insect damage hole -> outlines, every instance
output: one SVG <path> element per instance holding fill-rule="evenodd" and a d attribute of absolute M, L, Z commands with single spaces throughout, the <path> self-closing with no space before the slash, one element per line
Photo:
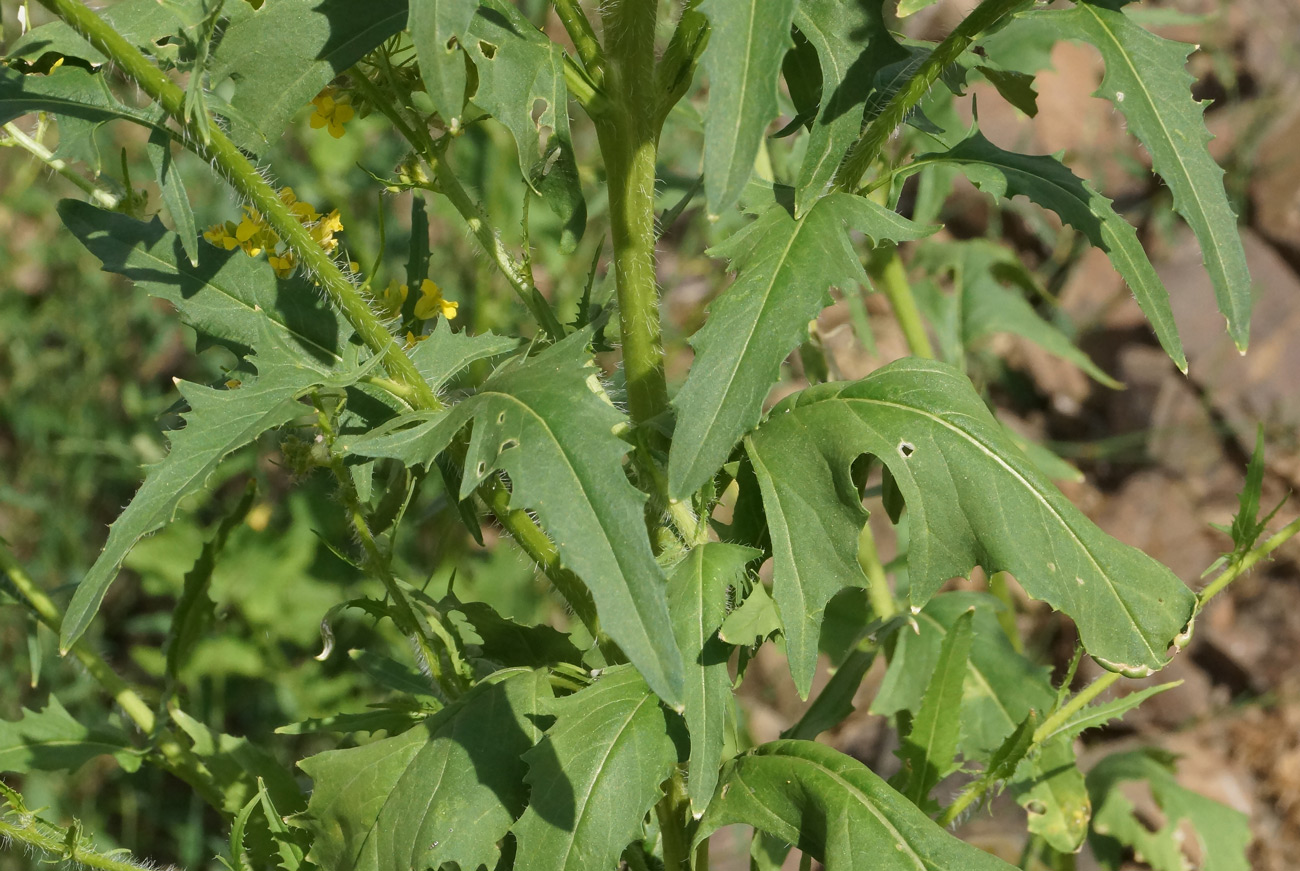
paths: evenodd
<path fill-rule="evenodd" d="M 488 61 L 494 59 L 498 47 L 494 44 L 481 40 L 478 43 L 479 50 Z"/>
<path fill-rule="evenodd" d="M 911 443 L 903 440 L 898 446 L 898 453 L 905 459 L 910 458 L 915 453 L 916 447 Z"/>
<path fill-rule="evenodd" d="M 502 442 L 499 447 L 499 452 L 503 452 L 518 447 L 520 443 L 517 439 L 509 438 Z"/>

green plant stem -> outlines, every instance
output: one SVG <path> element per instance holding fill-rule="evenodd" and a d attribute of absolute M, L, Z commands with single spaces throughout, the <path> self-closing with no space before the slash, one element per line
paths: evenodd
<path fill-rule="evenodd" d="M 330 450 L 329 466 L 335 477 L 350 524 L 365 553 L 369 568 L 382 582 L 396 612 L 394 621 L 400 631 L 414 640 L 436 683 L 449 698 L 458 698 L 468 687 L 465 677 L 456 666 L 463 661 L 455 641 L 438 620 L 439 615 L 428 621 L 422 620 L 391 570 L 390 558 L 379 546 L 372 533 L 354 485 L 341 457 L 333 451 L 334 431 L 328 415 L 318 407 L 318 421 Z M 450 673 L 443 669 L 440 653 L 434 642 L 435 634 L 452 667 Z"/>
<path fill-rule="evenodd" d="M 193 787 L 200 796 L 220 812 L 225 813 L 222 791 L 209 770 L 180 740 L 170 729 L 158 727 L 157 717 L 152 707 L 145 701 L 143 692 L 132 686 L 115 673 L 105 660 L 90 649 L 84 639 L 73 644 L 71 652 L 87 672 L 116 703 L 141 732 L 155 739 L 155 749 L 161 758 L 164 768 Z M 57 635 L 60 631 L 63 615 L 57 606 L 24 570 L 4 544 L 0 542 L 0 568 L 42 623 Z"/>
<path fill-rule="evenodd" d="M 22 814 L 16 824 L 0 817 L 0 843 L 6 843 L 10 840 L 23 844 L 32 849 L 82 868 L 95 869 L 99 871 L 137 871 L 148 866 L 131 859 L 124 859 L 69 845 L 67 832 L 38 820 L 30 814 Z"/>
<path fill-rule="evenodd" d="M 106 209 L 116 209 L 120 201 L 118 196 L 82 176 L 57 157 L 40 142 L 28 136 L 12 121 L 2 126 L 8 136 L 0 144 L 21 147 L 43 162 L 51 169 L 68 180 Z"/>
<path fill-rule="evenodd" d="M 680 770 L 665 782 L 665 794 L 656 805 L 656 812 L 660 825 L 662 856 L 665 871 L 687 871 L 692 854 L 688 832 L 689 804 Z"/>
<path fill-rule="evenodd" d="M 74 0 L 41 0 L 42 4 L 90 42 L 167 111 L 170 116 L 187 129 L 186 145 L 218 169 L 244 198 L 259 211 L 297 256 L 302 264 L 319 278 L 325 291 L 373 353 L 379 356 L 391 379 L 411 393 L 407 402 L 417 408 L 436 410 L 444 406 L 379 318 L 371 311 L 364 298 L 329 255 L 322 250 L 233 143 L 214 125 L 210 131 L 210 144 L 203 146 L 197 132 L 184 123 L 185 93 L 98 16 Z M 517 541 L 532 541 L 545 536 L 525 512 L 507 512 L 497 517 Z M 480 240 L 495 238 L 481 216 L 474 215 L 478 223 L 469 225 Z M 552 569 L 546 574 L 568 595 Z M 484 248 L 495 258 L 499 255 L 495 244 Z M 468 194 L 462 202 L 452 200 L 462 214 Z M 448 171 L 442 177 L 445 182 L 455 181 Z M 464 193 L 458 182 L 447 187 Z"/>
<path fill-rule="evenodd" d="M 554 5 L 558 15 L 575 48 L 587 74 L 595 85 L 600 86 L 604 76 L 605 60 L 603 51 L 590 22 L 582 10 L 577 0 L 554 0 Z"/>
<path fill-rule="evenodd" d="M 1209 602 L 1235 580 L 1256 565 L 1288 540 L 1300 533 L 1300 518 L 1298 518 L 1257 547 L 1253 549 L 1217 577 L 1198 594 L 1197 612 L 1203 609 Z"/>
<path fill-rule="evenodd" d="M 889 245 L 879 250 L 877 263 L 873 266 L 872 275 L 888 300 L 913 356 L 934 360 L 934 351 L 924 327 L 905 268 L 895 246 Z"/>
<path fill-rule="evenodd" d="M 606 112 L 594 120 L 607 175 L 613 253 L 629 411 L 634 425 L 641 425 L 668 410 L 655 261 L 654 191 L 657 144 L 655 64 L 654 36 L 657 4 L 654 0 L 608 0 L 603 12 L 607 64 L 605 89 L 610 101 Z"/>
<path fill-rule="evenodd" d="M 257 210 L 350 323 L 367 347 L 380 358 L 390 377 L 411 389 L 420 407 L 438 409 L 442 403 L 422 377 L 401 346 L 331 256 L 322 249 L 240 150 L 215 124 L 202 125 L 195 119 L 186 120 L 186 93 L 96 14 L 76 0 L 39 0 L 44 6 L 75 30 L 163 108 L 171 118 L 185 129 L 187 146 L 210 163 L 231 184 L 248 205 Z"/>
<path fill-rule="evenodd" d="M 988 579 L 989 592 L 1004 605 L 1004 609 L 998 612 L 997 617 L 999 623 L 1015 651 L 1020 654 L 1024 654 L 1024 645 L 1016 621 L 1015 603 L 1008 584 L 1008 574 L 1004 572 L 995 572 Z"/>
<path fill-rule="evenodd" d="M 898 608 L 888 584 L 884 568 L 879 557 L 874 538 L 869 522 L 864 524 L 859 536 L 857 561 L 868 578 L 868 597 L 877 618 L 882 621 L 888 620 L 897 614 Z"/>
<path fill-rule="evenodd" d="M 978 37 L 1008 15 L 1029 4 L 1024 0 L 984 0 L 930 54 L 906 83 L 867 126 L 835 174 L 834 183 L 840 189 L 852 192 L 857 190 L 866 172 L 877 160 L 886 141 L 905 120 L 913 108 L 934 85 L 943 71 L 957 60 Z"/>
<path fill-rule="evenodd" d="M 481 249 L 491 260 L 552 342 L 559 341 L 565 333 L 546 300 L 527 278 L 520 266 L 506 248 L 503 241 L 493 230 L 482 208 L 474 202 L 445 159 L 448 137 L 434 141 L 422 126 L 408 122 L 397 107 L 359 70 L 355 70 L 352 79 L 354 86 L 391 121 L 416 152 L 433 176 L 433 180 L 417 181 L 417 186 L 424 190 L 445 196 L 465 223 Z"/>

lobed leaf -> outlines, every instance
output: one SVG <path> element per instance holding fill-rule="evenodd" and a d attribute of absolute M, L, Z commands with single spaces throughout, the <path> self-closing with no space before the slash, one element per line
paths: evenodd
<path fill-rule="evenodd" d="M 459 40 L 463 39 L 478 6 L 477 0 L 418 0 L 410 6 L 407 25 L 418 59 L 421 77 L 434 109 L 449 125 L 459 118 L 464 107 L 467 81 L 465 60 L 459 46 Z"/>
<path fill-rule="evenodd" d="M 906 503 L 911 533 L 907 565 L 912 603 L 921 606 L 950 578 L 965 575 L 978 563 L 988 572 L 1010 571 L 1032 597 L 1043 599 L 1075 620 L 1088 651 L 1111 668 L 1133 674 L 1148 674 L 1168 662 L 1167 649 L 1183 631 L 1194 610 L 1195 597 L 1165 566 L 1102 533 L 1028 462 L 996 422 L 962 373 L 944 364 L 908 358 L 885 367 L 862 381 L 813 387 L 780 403 L 746 443 L 761 488 L 774 550 L 774 594 L 784 625 L 791 667 L 797 687 L 806 694 L 815 665 L 818 632 L 827 601 L 842 588 L 866 584 L 856 559 L 858 535 L 867 517 L 850 469 L 860 455 L 872 454 L 887 466 Z"/>
<path fill-rule="evenodd" d="M 364 4 L 346 0 L 275 0 L 254 11 L 248 3 L 228 3 L 224 10 L 231 16 L 212 54 L 211 81 L 213 87 L 229 77 L 235 84 L 229 132 L 234 143 L 258 156 L 278 141 L 294 114 L 308 104 L 328 83 L 405 26 L 408 16 L 407 0 L 368 0 Z"/>
<path fill-rule="evenodd" d="M 1152 749 L 1110 755 L 1097 764 L 1087 775 L 1087 789 L 1096 808 L 1090 842 L 1103 869 L 1117 869 L 1123 866 L 1126 848 L 1131 849 L 1156 871 L 1181 871 L 1192 866 L 1186 848 L 1188 826 L 1197 843 L 1198 868 L 1208 871 L 1246 871 L 1251 867 L 1246 851 L 1252 839 L 1248 816 L 1182 787 L 1175 778 L 1170 760 Z M 1162 822 L 1157 829 L 1138 812 L 1119 785 L 1126 781 L 1145 781 L 1162 813 Z"/>
<path fill-rule="evenodd" d="M 1096 94 L 1112 102 L 1125 117 L 1128 128 L 1148 150 L 1154 170 L 1171 190 L 1175 210 L 1188 222 L 1199 241 L 1220 307 L 1238 350 L 1246 350 L 1253 289 L 1235 216 L 1223 185 L 1223 171 L 1215 162 L 1206 146 L 1211 137 L 1203 121 L 1204 106 L 1193 99 L 1185 63 L 1194 46 L 1167 40 L 1152 34 L 1113 5 L 1083 2 L 1066 9 L 1024 12 L 1017 27 L 1043 28 L 1058 38 L 1087 41 L 1100 51 L 1107 70 Z"/>
<path fill-rule="evenodd" d="M 1039 836 L 1052 848 L 1063 853 L 1076 853 L 1087 834 L 1092 807 L 1085 785 L 1083 774 L 1078 768 L 1071 739 L 1064 735 L 1039 746 L 1041 747 L 1021 761 L 1008 785 L 1017 802 L 1027 810 L 1029 832 Z"/>
<path fill-rule="evenodd" d="M 959 169 L 978 187 L 997 198 L 1023 196 L 1058 215 L 1062 221 L 1084 234 L 1092 245 L 1104 251 L 1129 286 L 1166 352 L 1184 372 L 1187 365 L 1166 289 L 1148 258 L 1133 226 L 1116 213 L 1110 201 L 1053 156 L 1016 154 L 1002 149 L 991 142 L 976 128 L 961 142 L 947 151 L 921 155 L 899 174 L 905 176 L 928 165 L 950 166 Z"/>
<path fill-rule="evenodd" d="M 51 696 L 45 709 L 41 711 L 23 710 L 21 718 L 15 721 L 0 719 L 0 772 L 26 773 L 36 771 L 74 771 L 91 759 L 104 755 L 113 755 L 127 771 L 139 769 L 140 758 L 127 735 L 118 730 L 104 726 L 88 727 L 72 716 L 55 696 Z"/>
<path fill-rule="evenodd" d="M 665 702 L 676 706 L 681 698 L 682 668 L 669 616 L 663 575 L 654 558 L 643 517 L 644 495 L 631 485 L 621 464 L 629 446 L 614 434 L 626 420 L 588 381 L 595 378 L 587 351 L 588 331 L 584 329 L 529 359 L 516 358 L 493 374 L 477 393 L 454 407 L 443 423 L 433 423 L 439 437 L 457 430 L 472 417 L 474 422 L 459 498 L 465 498 L 490 475 L 504 470 L 511 483 L 511 507 L 533 511 L 556 545 L 562 562 L 590 587 L 604 628 Z"/>
<path fill-rule="evenodd" d="M 402 734 L 354 748 L 322 752 L 299 763 L 315 784 L 306 813 L 315 836 L 308 859 L 333 871 L 377 871 L 394 868 L 437 868 L 452 862 L 465 869 L 496 866 L 499 843 L 528 800 L 523 756 L 541 735 L 534 721 L 552 692 L 544 672 L 511 671 L 476 686 L 458 702 Z"/>
<path fill-rule="evenodd" d="M 782 740 L 766 744 L 725 764 L 720 783 L 696 833 L 696 844 L 724 825 L 747 824 L 794 845 L 826 866 L 827 871 L 871 868 L 880 871 L 946 871 L 959 868 L 968 871 L 1002 871 L 1013 866 L 949 834 L 861 763 L 829 747 L 808 741 Z"/>
<path fill-rule="evenodd" d="M 708 212 L 719 215 L 739 199 L 751 176 L 766 127 L 778 115 L 777 88 L 783 55 L 793 44 L 790 33 L 797 0 L 706 0 L 698 8 L 710 20 L 710 38 L 701 60 L 709 80 L 709 105 L 704 124 L 704 183 Z"/>
<path fill-rule="evenodd" d="M 464 45 L 478 72 L 478 87 L 473 101 L 509 129 L 516 144 L 520 168 L 527 183 L 561 221 L 560 251 L 564 253 L 572 252 L 585 231 L 586 207 L 580 184 L 569 128 L 568 93 L 564 77 L 564 51 L 529 22 L 514 5 L 500 0 L 484 0 L 471 21 Z M 540 136 L 542 127 L 550 130 L 549 140 L 542 142 Z M 534 115 L 539 100 L 543 107 Z"/>
<path fill-rule="evenodd" d="M 529 871 L 605 871 L 616 866 L 622 849 L 641 835 L 643 819 L 660 796 L 660 784 L 670 775 L 679 755 L 668 727 L 667 715 L 636 670 L 621 666 L 605 670 L 595 684 L 551 704 L 545 711 L 557 717 L 542 740 L 524 755 L 529 770 L 525 779 L 531 788 L 528 808 L 512 829 L 518 843 L 518 866 Z"/>
<path fill-rule="evenodd" d="M 673 400 L 678 419 L 669 461 L 669 492 L 675 498 L 685 498 L 705 483 L 728 458 L 737 441 L 758 423 L 763 403 L 785 357 L 807 334 L 808 322 L 829 303 L 828 289 L 833 285 L 848 290 L 868 281 L 849 237 L 849 230 L 861 231 L 877 241 L 917 239 L 930 231 L 864 198 L 841 193 L 826 196 L 801 218 L 793 218 L 785 202 L 789 189 L 763 193 L 763 211 L 755 221 L 708 253 L 730 259 L 738 274 L 735 283 L 713 303 L 707 324 L 691 339 L 696 357 L 687 380 Z"/>

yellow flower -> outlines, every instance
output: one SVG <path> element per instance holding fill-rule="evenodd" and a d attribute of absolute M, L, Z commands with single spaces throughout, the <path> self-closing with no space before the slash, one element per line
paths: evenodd
<path fill-rule="evenodd" d="M 412 348 L 420 342 L 424 341 L 428 338 L 428 334 L 423 334 L 417 337 L 410 330 L 406 334 L 406 340 L 404 348 L 408 350 Z"/>
<path fill-rule="evenodd" d="M 228 251 L 240 246 L 235 233 L 236 228 L 233 222 L 226 222 L 212 225 L 203 235 L 204 239 L 213 245 Z"/>
<path fill-rule="evenodd" d="M 410 291 L 406 284 L 398 284 L 395 280 L 390 282 L 379 300 L 385 312 L 390 316 L 395 316 L 400 313 Z"/>
<path fill-rule="evenodd" d="M 299 201 L 291 187 L 286 186 L 280 189 L 279 198 L 294 216 L 303 224 L 309 224 L 316 221 L 321 217 L 310 203 Z"/>
<path fill-rule="evenodd" d="M 291 250 L 286 250 L 283 254 L 269 253 L 268 260 L 270 264 L 279 278 L 286 279 L 292 276 L 296 268 L 296 258 L 294 254 Z"/>
<path fill-rule="evenodd" d="M 415 316 L 420 319 L 434 318 L 440 313 L 449 320 L 455 319 L 458 308 L 458 303 L 445 300 L 442 296 L 441 291 L 437 284 L 431 280 L 423 279 L 421 286 L 421 298 L 417 301 L 414 312 Z"/>
<path fill-rule="evenodd" d="M 338 241 L 333 238 L 334 233 L 341 231 L 343 227 L 338 210 L 336 209 L 322 217 L 310 227 L 310 233 L 319 246 L 327 252 L 332 253 L 338 246 Z"/>
<path fill-rule="evenodd" d="M 342 138 L 344 131 L 344 124 L 353 118 L 354 111 L 346 99 L 336 99 L 338 92 L 333 88 L 327 88 L 311 101 L 315 109 L 309 122 L 312 129 L 318 129 L 328 126 L 328 131 L 333 138 Z"/>
<path fill-rule="evenodd" d="M 278 236 L 265 223 L 259 212 L 251 207 L 244 206 L 245 214 L 235 230 L 235 238 L 242 249 L 250 256 L 257 256 L 264 250 L 275 248 L 279 241 Z"/>

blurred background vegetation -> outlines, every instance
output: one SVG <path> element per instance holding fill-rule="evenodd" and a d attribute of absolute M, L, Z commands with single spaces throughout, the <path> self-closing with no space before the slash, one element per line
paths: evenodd
<path fill-rule="evenodd" d="M 64 603 L 151 463 L 164 456 L 167 430 L 179 422 L 173 378 L 212 383 L 232 361 L 219 350 L 200 351 L 169 309 L 110 275 L 63 229 L 53 208 L 59 198 L 83 194 L 18 147 L 0 147 L 0 535 L 37 581 Z M 159 653 L 184 576 L 223 517 L 246 511 L 225 546 L 211 584 L 219 620 L 182 675 L 188 711 L 207 724 L 292 761 L 337 744 L 329 733 L 277 734 L 277 728 L 397 698 L 410 652 L 387 626 L 349 617 L 335 628 L 340 650 L 386 651 L 391 658 L 335 656 L 318 663 L 321 618 L 338 601 L 380 591 L 349 563 L 351 543 L 324 476 L 296 476 L 275 438 L 227 460 L 203 497 L 185 505 L 176 524 L 137 546 L 92 629 L 94 646 L 131 679 L 154 684 L 163 671 Z M 969 187 L 935 193 L 912 185 L 902 205 L 943 219 L 948 239 L 987 239 L 1015 253 L 1058 304 L 1037 299 L 1040 312 L 1081 343 L 1107 372 L 1130 383 L 1120 395 L 1012 340 L 985 343 L 964 362 L 1005 421 L 1079 464 L 1088 481 L 1069 492 L 1110 531 L 1168 561 L 1190 583 L 1196 575 L 1178 538 L 1142 541 L 1114 504 L 1176 517 L 1212 556 L 1203 521 L 1230 510 L 1253 422 L 1215 391 L 1231 389 L 1194 367 L 1190 404 L 1205 411 L 1209 458 L 1170 467 L 1168 431 L 1188 424 L 1153 411 L 1166 388 L 1167 365 L 1141 321 L 1124 314 L 1126 293 L 1069 232 L 1021 203 L 993 203 Z M 1146 4 L 1162 32 L 1204 46 L 1193 62 L 1199 95 L 1217 100 L 1208 117 L 1232 194 L 1253 235 L 1252 269 L 1300 288 L 1300 157 L 1278 158 L 1277 139 L 1300 134 L 1294 95 L 1300 15 L 1288 0 L 1229 3 L 1182 1 Z M 1212 749 L 1217 738 L 1274 733 L 1291 717 L 1300 686 L 1233 647 L 1232 632 L 1262 634 L 1284 651 L 1300 651 L 1300 620 L 1279 626 L 1247 621 L 1221 627 L 1228 666 L 1195 659 L 1205 685 L 1223 696 L 1217 709 L 1170 715 L 1179 728 L 1211 719 L 1220 725 L 1196 745 L 1242 779 L 1252 815 L 1272 827 L 1257 868 L 1300 839 L 1300 748 L 1276 735 L 1252 758 Z M 405 154 L 378 115 L 354 120 L 340 140 L 310 129 L 304 116 L 266 158 L 278 181 L 320 209 L 340 209 L 346 249 L 379 287 L 404 278 L 414 212 L 410 194 L 383 195 L 370 175 L 389 176 Z M 129 845 L 139 854 L 191 868 L 211 868 L 227 837 L 218 819 L 185 786 L 148 767 L 132 773 L 105 757 L 75 772 L 32 774 L 13 783 L 52 820 L 81 819 L 103 846 Z M 405 576 L 440 596 L 452 579 L 459 597 L 487 601 L 509 618 L 566 626 L 567 616 L 515 545 L 485 529 L 483 547 L 468 534 L 436 480 L 429 480 L 407 512 L 397 555 Z M 1094 58 L 1058 55 L 1055 90 L 1043 88 L 1041 127 L 1028 150 L 1050 151 L 1071 144 L 1070 162 L 1117 199 L 1155 253 L 1178 266 L 1181 238 L 1164 192 L 1151 181 L 1139 155 L 1114 149 L 1114 114 L 1078 110 L 1096 78 Z M 55 637 L 25 617 L 0 584 L 0 718 L 12 720 L 56 694 L 73 714 L 91 721 L 116 716 L 75 664 L 57 657 Z M 691 355 L 684 344 L 727 279 L 722 266 L 702 253 L 744 221 L 738 213 L 710 222 L 693 206 L 665 234 L 660 254 L 671 378 L 680 383 Z M 558 254 L 558 230 L 546 208 L 529 209 L 534 274 L 564 321 L 572 321 L 589 282 L 594 303 L 613 292 L 602 253 L 605 208 L 591 129 L 579 121 L 573 129 L 592 223 L 575 253 Z M 449 208 L 429 199 L 431 275 L 460 307 L 457 329 L 528 335 L 523 309 Z M 905 351 L 878 297 L 868 292 L 840 297 L 818 322 L 813 341 L 788 362 L 786 392 L 819 377 L 858 377 Z M 502 128 L 479 124 L 453 150 L 454 169 L 479 196 L 510 247 L 521 244 L 526 194 L 510 138 Z M 695 185 L 700 145 L 698 99 L 676 110 L 662 142 L 660 202 L 670 208 Z M 1297 485 L 1296 445 L 1294 375 L 1283 357 L 1264 378 L 1282 379 L 1269 430 L 1274 490 Z M 151 213 L 160 203 L 138 134 L 112 125 L 97 132 L 103 185 L 122 189 L 122 153 L 135 186 L 147 189 Z M 764 738 L 798 710 L 785 674 L 760 663 L 746 691 L 753 735 Z M 179 156 L 200 226 L 237 217 L 238 205 L 201 162 Z M 1300 613 L 1293 557 L 1284 557 L 1269 576 L 1286 589 L 1282 599 L 1242 585 L 1238 615 L 1288 602 Z M 865 710 L 829 738 L 867 761 L 890 758 L 890 748 L 872 745 Z M 1027 629 L 1049 658 L 1070 650 L 1069 631 L 1026 604 Z M 911 35 L 937 38 L 972 4 L 946 1 L 907 22 Z M 992 97 L 980 103 L 984 132 L 1014 148 L 1023 117 L 999 117 Z M 1295 793 L 1256 762 L 1269 754 L 1296 753 Z M 1184 518 L 1167 505 L 1188 498 L 1170 482 L 1200 475 L 1198 512 Z M 0 0 L 4 41 L 17 38 L 19 0 Z M 793 158 L 779 138 L 765 155 L 778 178 Z M 0 871 L 30 867 L 23 855 L 0 851 Z M 955 111 L 945 91 L 926 109 L 938 118 Z M 1234 699 L 1264 713 L 1225 720 Z M 534 22 L 547 22 L 544 1 L 521 2 Z M 617 390 L 616 356 L 601 355 Z M 1292 37 L 1278 37 L 1279 21 L 1296 24 Z M 1207 290 L 1193 304 L 1212 311 Z M 251 480 L 257 496 L 240 507 Z M 35 118 L 16 122 L 31 134 Z"/>

